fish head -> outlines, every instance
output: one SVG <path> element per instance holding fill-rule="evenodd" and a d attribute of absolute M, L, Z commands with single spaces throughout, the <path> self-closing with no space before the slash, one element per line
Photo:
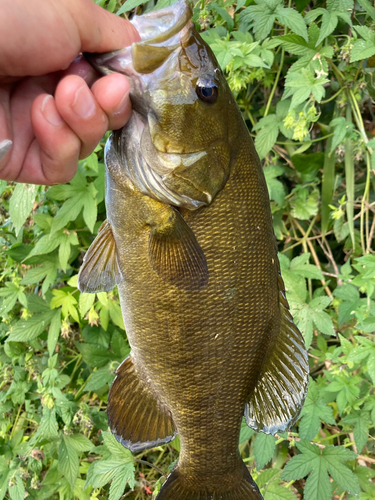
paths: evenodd
<path fill-rule="evenodd" d="M 134 154 L 137 148 L 137 167 L 131 168 L 133 179 L 138 176 L 136 170 L 142 169 L 135 186 L 164 202 L 191 209 L 195 209 L 211 203 L 217 193 L 224 187 L 230 172 L 230 147 L 228 137 L 229 111 L 234 101 L 224 76 L 210 48 L 199 35 L 191 19 L 192 13 L 190 6 L 185 0 L 181 0 L 171 7 L 136 17 L 131 21 L 140 33 L 141 41 L 122 50 L 106 54 L 87 56 L 96 69 L 105 74 L 119 72 L 129 77 L 131 89 L 130 93 L 134 111 L 133 118 L 125 131 L 126 140 L 122 141 L 122 147 Z"/>

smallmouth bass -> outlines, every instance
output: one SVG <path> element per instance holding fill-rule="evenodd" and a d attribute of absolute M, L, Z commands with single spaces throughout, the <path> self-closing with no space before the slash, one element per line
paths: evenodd
<path fill-rule="evenodd" d="M 107 412 L 111 430 L 123 445 L 135 452 L 171 441 L 179 433 L 181 449 L 178 464 L 161 488 L 157 500 L 259 500 L 263 498 L 237 451 L 242 417 L 255 430 L 273 434 L 287 429 L 296 421 L 306 396 L 308 380 L 308 362 L 303 340 L 291 317 L 280 272 L 267 188 L 261 166 L 247 128 L 213 53 L 194 28 L 191 9 L 185 0 L 170 7 L 134 18 L 133 22 L 141 36 L 141 41 L 123 50 L 107 54 L 86 55 L 92 65 L 101 73 L 120 72 L 130 77 L 133 112 L 129 124 L 109 137 L 105 150 L 107 219 L 88 251 L 79 274 L 79 287 L 82 292 L 107 291 L 118 285 L 125 326 L 132 352 L 119 368 L 109 395 Z"/>

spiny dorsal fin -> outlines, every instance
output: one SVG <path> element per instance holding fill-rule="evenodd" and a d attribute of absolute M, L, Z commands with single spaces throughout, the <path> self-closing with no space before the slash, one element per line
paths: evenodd
<path fill-rule="evenodd" d="M 277 338 L 274 348 L 265 364 L 257 385 L 248 402 L 245 406 L 245 418 L 248 425 L 255 430 L 271 434 L 289 429 L 296 421 L 302 408 L 307 393 L 309 370 L 308 359 L 303 337 L 293 321 L 285 295 L 284 284 L 278 267 L 279 302 L 281 317 L 280 332 Z"/>
<path fill-rule="evenodd" d="M 117 375 L 111 387 L 108 398 L 107 414 L 110 427 L 117 440 L 133 452 L 160 445 L 172 441 L 177 433 L 170 412 L 164 408 L 157 400 L 149 388 L 141 378 L 133 363 L 132 358 L 128 357 L 117 370 Z"/>
<path fill-rule="evenodd" d="M 122 276 L 119 267 L 116 252 L 116 246 L 114 237 L 109 223 L 105 221 L 100 228 L 97 236 L 89 248 L 84 258 L 83 263 L 80 269 L 78 279 L 78 287 L 81 292 L 91 293 L 100 292 L 105 292 L 109 291 L 122 281 Z"/>
<path fill-rule="evenodd" d="M 155 272 L 166 282 L 174 285 L 180 288 L 191 291 L 204 288 L 208 282 L 208 270 L 206 260 L 203 252 L 193 232 L 181 215 L 178 211 L 174 210 L 173 222 L 163 227 L 155 225 L 151 230 L 149 241 L 149 256 L 150 262 Z"/>

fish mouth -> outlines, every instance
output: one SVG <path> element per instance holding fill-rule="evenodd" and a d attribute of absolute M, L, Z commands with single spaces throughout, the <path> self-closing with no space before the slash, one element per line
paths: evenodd
<path fill-rule="evenodd" d="M 180 0 L 175 4 L 160 11 L 155 11 L 139 16 L 134 16 L 131 22 L 140 34 L 141 41 L 119 50 L 101 54 L 84 53 L 84 56 L 97 72 L 105 75 L 117 72 L 132 78 L 138 74 L 150 74 L 162 65 L 170 56 L 173 51 L 180 48 L 186 34 L 186 29 L 193 15 L 191 7 L 186 0 Z"/>

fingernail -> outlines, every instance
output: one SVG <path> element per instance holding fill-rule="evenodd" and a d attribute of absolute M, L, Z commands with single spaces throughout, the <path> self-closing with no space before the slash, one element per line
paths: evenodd
<path fill-rule="evenodd" d="M 42 113 L 45 118 L 50 124 L 54 126 L 58 126 L 64 123 L 64 121 L 58 112 L 54 103 L 53 96 L 49 95 L 44 98 L 41 108 Z"/>
<path fill-rule="evenodd" d="M 6 139 L 0 142 L 0 161 L 3 159 L 10 149 L 12 145 L 12 141 L 7 139 Z"/>
<path fill-rule="evenodd" d="M 122 114 L 128 106 L 129 94 L 129 92 L 126 92 L 122 99 L 120 101 L 118 105 L 116 107 L 114 112 L 113 110 L 113 114 L 116 115 Z"/>
<path fill-rule="evenodd" d="M 94 99 L 90 91 L 86 85 L 82 85 L 76 92 L 74 101 L 72 106 L 73 111 L 80 117 L 84 119 L 90 118 L 95 112 L 96 107 Z"/>

